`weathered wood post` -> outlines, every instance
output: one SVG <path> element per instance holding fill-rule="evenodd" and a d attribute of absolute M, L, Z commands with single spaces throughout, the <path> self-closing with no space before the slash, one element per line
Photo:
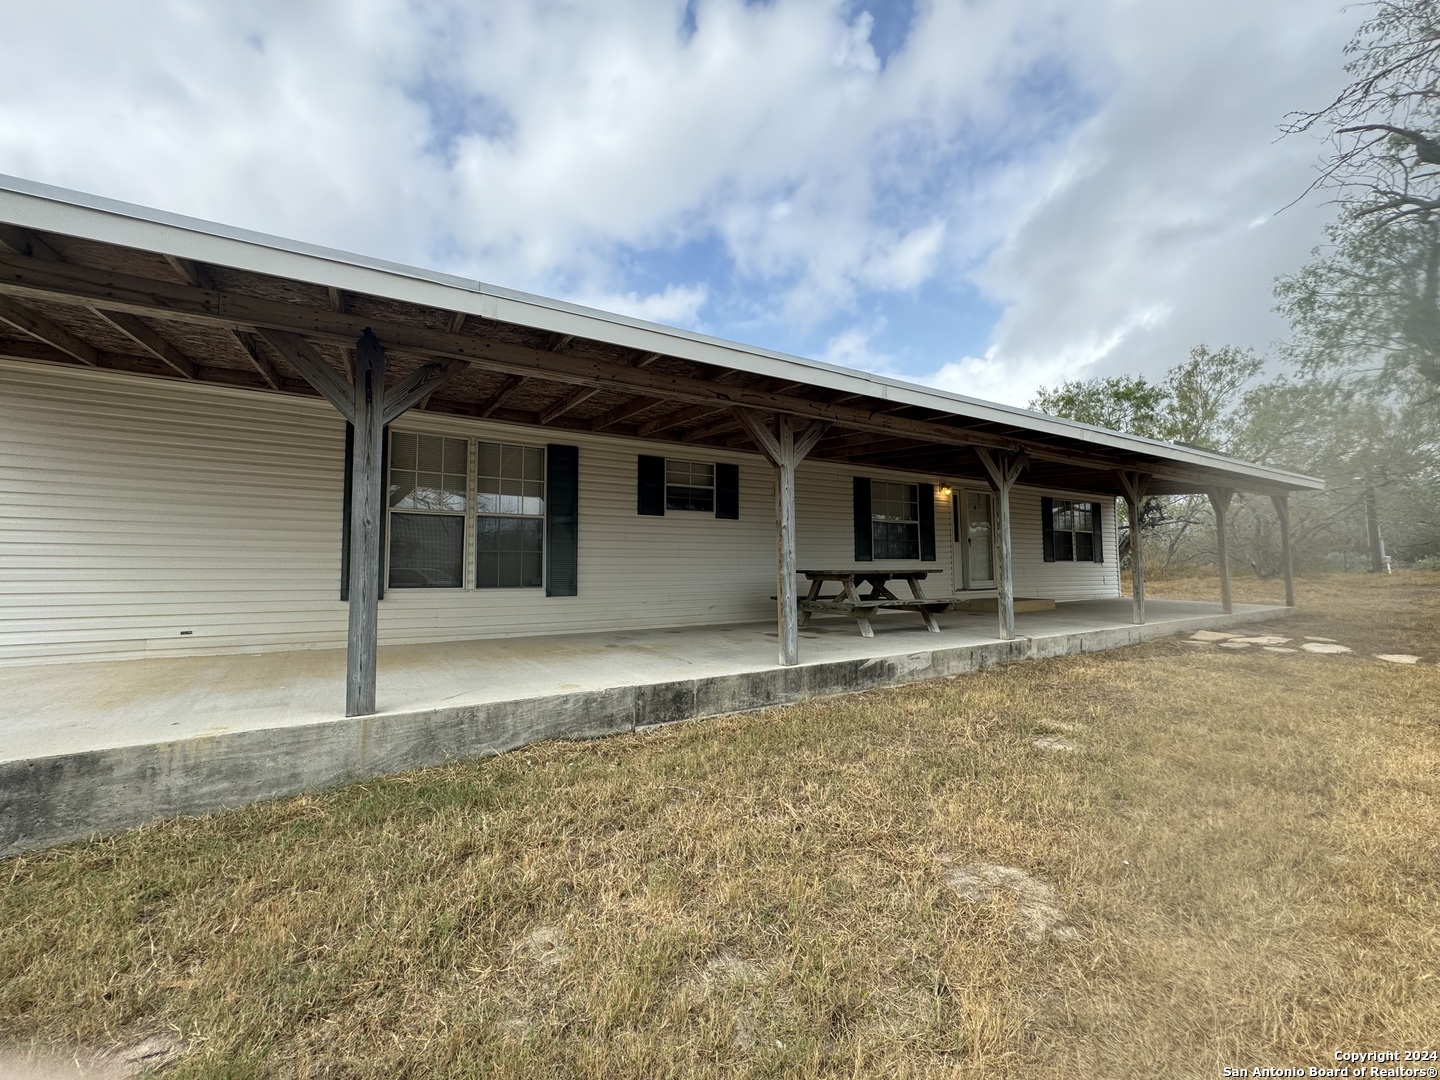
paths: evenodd
<path fill-rule="evenodd" d="M 1295 607 L 1295 598 L 1293 574 L 1293 563 L 1290 534 L 1290 518 L 1288 508 L 1288 497 L 1285 493 L 1271 496 L 1280 526 L 1281 564 L 1285 584 L 1286 606 Z"/>
<path fill-rule="evenodd" d="M 349 627 L 347 657 L 346 716 L 368 715 L 375 712 L 378 635 L 378 594 L 381 557 L 380 542 L 380 521 L 383 510 L 381 464 L 383 455 L 385 352 L 368 328 L 358 341 L 354 373 L 354 449 L 353 453 L 348 604 Z"/>
<path fill-rule="evenodd" d="M 1233 612 L 1232 592 L 1228 556 L 1228 540 L 1227 517 L 1234 491 L 1228 488 L 1216 488 L 1206 492 L 1215 512 L 1216 524 L 1217 554 L 1220 572 L 1222 612 L 1228 614 Z"/>
<path fill-rule="evenodd" d="M 775 416 L 776 430 L 772 433 L 761 415 L 746 409 L 738 409 L 733 412 L 776 470 L 777 620 L 779 643 L 779 663 L 784 666 L 798 665 L 798 598 L 796 588 L 796 523 L 795 502 L 797 466 L 814 447 L 826 428 L 824 423 L 813 421 L 797 439 L 793 418 L 783 414 Z"/>
<path fill-rule="evenodd" d="M 1000 639 L 1005 640 L 1013 639 L 1015 635 L 1010 508 L 1010 491 L 1027 461 L 1025 453 L 993 452 L 977 446 L 976 453 L 987 473 L 991 488 L 996 496 L 996 527 L 995 544 L 997 559 L 997 605 Z"/>
<path fill-rule="evenodd" d="M 1130 523 L 1132 571 L 1132 621 L 1139 626 L 1145 623 L 1145 586 L 1141 518 L 1143 505 L 1150 477 L 1146 474 L 1121 471 L 1119 475 L 1126 494 Z"/>

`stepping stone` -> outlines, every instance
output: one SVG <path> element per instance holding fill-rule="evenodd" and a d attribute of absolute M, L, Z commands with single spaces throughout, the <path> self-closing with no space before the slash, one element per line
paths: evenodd
<path fill-rule="evenodd" d="M 1305 641 L 1325 643 L 1335 643 L 1336 639 L 1326 637 L 1304 636 Z"/>
<path fill-rule="evenodd" d="M 1408 654 L 1376 654 L 1376 659 L 1392 663 L 1401 664 L 1416 664 L 1420 661 L 1420 657 Z"/>
<path fill-rule="evenodd" d="M 1183 643 L 1201 647 L 1208 647 L 1215 643 L 1203 640 L 1199 641 L 1192 639 L 1182 639 Z"/>
<path fill-rule="evenodd" d="M 1286 644 L 1292 639 L 1276 635 L 1259 635 L 1260 636 L 1234 638 L 1234 641 L 1263 646 L 1277 646 Z"/>
<path fill-rule="evenodd" d="M 1348 647 L 1330 642 L 1308 641 L 1300 647 L 1306 652 L 1320 654 L 1332 654 L 1349 653 L 1353 651 Z"/>
<path fill-rule="evenodd" d="M 1234 650 L 1248 649 L 1250 647 L 1248 642 L 1240 641 L 1226 641 L 1218 643 L 1219 647 Z"/>
<path fill-rule="evenodd" d="M 1300 651 L 1294 648 L 1279 646 L 1262 646 L 1263 650 L 1274 653 L 1291 654 L 1296 653 Z"/>
<path fill-rule="evenodd" d="M 1188 640 L 1198 642 L 1215 642 L 1227 640 L 1237 636 L 1236 634 L 1203 630 L 1194 633 Z"/>

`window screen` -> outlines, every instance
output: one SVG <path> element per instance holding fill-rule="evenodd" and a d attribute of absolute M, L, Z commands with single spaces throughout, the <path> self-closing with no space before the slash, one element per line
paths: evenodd
<path fill-rule="evenodd" d="M 1088 503 L 1054 500 L 1052 508 L 1055 560 L 1060 561 L 1094 561 L 1094 547 L 1092 505 Z"/>
<path fill-rule="evenodd" d="M 468 464 L 467 440 L 404 432 L 391 433 L 387 505 L 390 509 L 388 586 L 392 588 L 463 588 L 464 534 Z"/>
<path fill-rule="evenodd" d="M 871 481 L 871 508 L 873 552 L 873 559 L 920 559 L 919 500 L 917 485 Z"/>
<path fill-rule="evenodd" d="M 667 458 L 665 463 L 666 475 L 666 510 L 689 510 L 713 512 L 715 507 L 715 473 L 713 464 L 672 459 Z"/>
<path fill-rule="evenodd" d="M 545 453 L 542 448 L 480 441 L 477 446 L 476 588 L 540 587 L 543 583 L 543 559 L 545 500 Z"/>

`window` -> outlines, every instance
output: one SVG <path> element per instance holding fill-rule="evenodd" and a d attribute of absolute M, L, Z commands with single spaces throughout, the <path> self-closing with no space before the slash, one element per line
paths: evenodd
<path fill-rule="evenodd" d="M 476 518 L 476 588 L 517 588 L 542 586 L 545 509 L 545 452 L 542 448 L 480 441 L 477 445 Z"/>
<path fill-rule="evenodd" d="M 665 510 L 689 510 L 711 512 L 715 511 L 715 468 L 713 464 L 672 459 L 665 459 Z"/>
<path fill-rule="evenodd" d="M 464 534 L 468 464 L 468 443 L 464 439 L 396 432 L 391 434 L 388 501 L 389 513 L 389 588 L 459 588 L 463 586 Z"/>
<path fill-rule="evenodd" d="M 1054 553 L 1056 561 L 1075 561 L 1094 562 L 1094 531 L 1093 504 L 1060 500 L 1054 500 L 1051 508 L 1054 540 Z"/>
<path fill-rule="evenodd" d="M 918 485 L 871 481 L 871 525 L 874 560 L 897 559 L 917 559 L 921 558 L 920 547 L 919 499 Z"/>

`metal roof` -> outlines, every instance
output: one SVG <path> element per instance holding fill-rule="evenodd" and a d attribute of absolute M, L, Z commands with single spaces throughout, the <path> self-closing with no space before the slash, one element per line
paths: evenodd
<path fill-rule="evenodd" d="M 1196 481 L 1267 491 L 1323 488 L 1323 481 L 1282 469 L 1242 461 L 1205 450 L 1148 439 L 1030 411 L 620 315 L 468 279 L 214 223 L 0 174 L 0 222 L 31 230 L 145 252 L 449 312 L 478 316 L 485 320 L 682 360 L 904 407 L 915 407 L 1023 440 L 1038 437 L 1055 449 L 1094 450 L 1121 468 L 1130 454 L 1138 458 L 1135 469 L 1158 464 L 1192 473 Z"/>

